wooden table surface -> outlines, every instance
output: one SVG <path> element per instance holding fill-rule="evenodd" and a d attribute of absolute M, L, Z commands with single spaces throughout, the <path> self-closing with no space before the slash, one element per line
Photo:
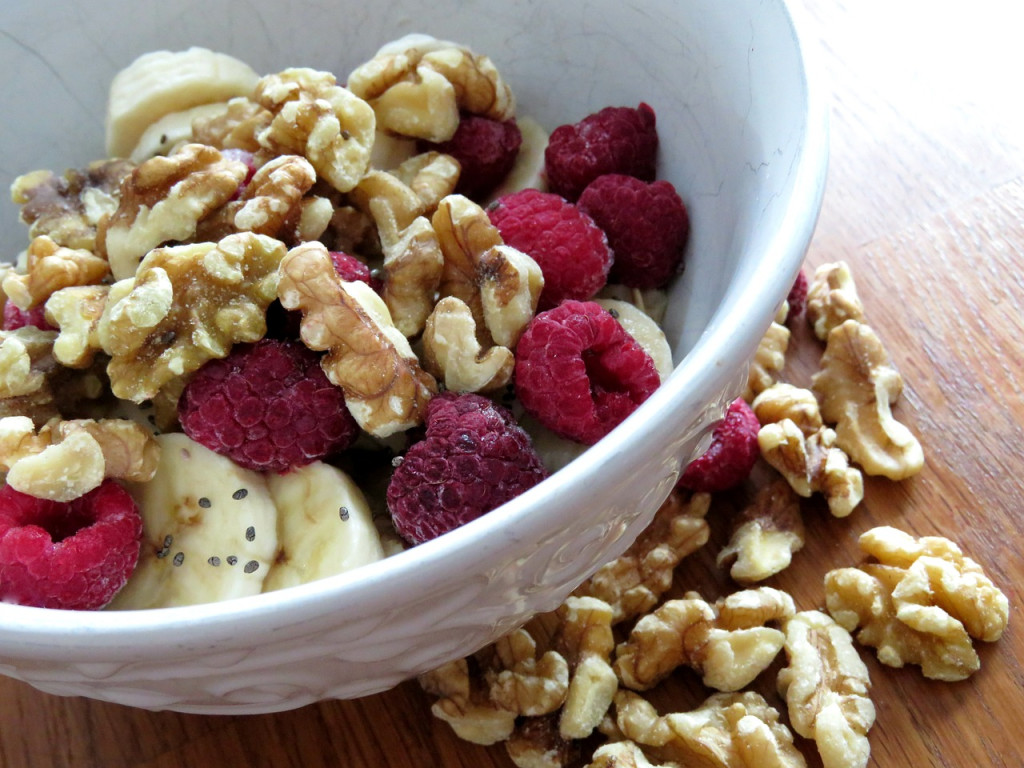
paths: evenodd
<path fill-rule="evenodd" d="M 861 649 L 871 674 L 877 722 L 870 734 L 873 766 L 1024 767 L 1024 637 L 1022 612 L 1024 493 L 1024 109 L 1020 83 L 1024 59 L 1018 38 L 1023 13 L 1002 0 L 903 2 L 885 0 L 797 1 L 807 17 L 807 37 L 832 96 L 832 162 L 824 206 L 808 258 L 809 266 L 842 259 L 851 265 L 868 315 L 907 382 L 895 414 L 920 437 L 928 460 L 919 476 L 901 483 L 869 479 L 863 505 L 845 520 L 833 519 L 812 504 L 807 510 L 808 543 L 791 568 L 769 583 L 790 591 L 801 609 L 822 606 L 822 576 L 830 568 L 859 562 L 856 535 L 872 526 L 888 523 L 920 535 L 945 534 L 981 563 L 1011 599 L 1010 627 L 1000 642 L 980 646 L 981 670 L 967 681 L 953 684 L 925 680 L 915 666 L 896 671 L 878 664 L 871 649 Z M 286 713 L 261 716 L 203 716 L 148 712 L 82 699 L 53 697 L 6 678 L 0 680 L 0 765 L 5 766 L 277 766 L 432 766 L 510 768 L 502 747 L 484 748 L 461 742 L 429 713 L 429 701 L 415 683 L 363 700 L 321 703 Z M 731 589 L 724 578 L 709 586 L 707 574 L 724 533 L 716 525 L 711 543 L 679 567 L 675 588 Z M 806 333 L 796 334 L 786 379 L 805 385 L 821 350 Z M 658 701 L 682 711 L 696 706 L 705 694 L 688 674 L 678 673 Z M 811 743 L 799 740 L 812 766 L 820 766 Z M 758 688 L 774 697 L 771 680 Z"/>

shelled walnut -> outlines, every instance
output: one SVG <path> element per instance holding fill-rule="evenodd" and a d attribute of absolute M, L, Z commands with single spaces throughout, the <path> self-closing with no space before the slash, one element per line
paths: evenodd
<path fill-rule="evenodd" d="M 785 647 L 789 663 L 778 675 L 779 693 L 786 699 L 791 723 L 797 733 L 815 741 L 825 768 L 864 768 L 869 760 L 870 748 L 867 733 L 875 721 L 875 709 L 869 695 L 871 685 L 868 670 L 860 658 L 847 631 L 827 615 L 818 611 L 803 611 L 787 620 L 784 627 L 786 635 Z"/>
<path fill-rule="evenodd" d="M 818 339 L 825 341 L 832 329 L 851 319 L 859 321 L 864 320 L 864 309 L 857 292 L 853 276 L 847 263 L 841 261 L 833 263 L 823 264 L 816 269 L 808 288 L 806 311 L 807 319 Z"/>
<path fill-rule="evenodd" d="M 834 327 L 829 331 L 827 345 L 821 360 L 821 370 L 813 377 L 812 386 L 821 403 L 821 413 L 826 422 L 835 424 L 836 444 L 868 474 L 885 476 L 893 480 L 904 479 L 920 471 L 924 462 L 923 448 L 909 429 L 894 418 L 891 411 L 903 388 L 902 378 L 892 363 L 880 339 L 869 326 L 852 319 Z"/>
<path fill-rule="evenodd" d="M 745 508 L 734 518 L 729 543 L 719 551 L 716 562 L 720 566 L 728 567 L 732 579 L 742 583 L 760 581 L 782 571 L 790 565 L 794 553 L 803 547 L 805 534 L 798 496 L 786 480 L 780 479 L 761 488 L 750 505 Z"/>
<path fill-rule="evenodd" d="M 952 681 L 967 678 L 981 666 L 971 641 L 972 637 L 989 642 L 999 639 L 1008 623 L 1009 603 L 1004 593 L 992 583 L 979 564 L 964 555 L 954 543 L 942 537 L 917 538 L 889 526 L 869 530 L 860 537 L 861 548 L 876 559 L 857 568 L 836 569 L 825 575 L 826 603 L 829 613 L 861 643 L 876 648 L 879 662 L 899 668 L 908 663 L 919 665 L 927 678 Z"/>
<path fill-rule="evenodd" d="M 422 675 L 418 679 L 422 688 L 428 693 L 438 697 L 430 709 L 434 716 L 448 723 L 459 737 L 472 743 L 490 745 L 503 741 L 510 736 L 515 725 L 516 713 L 500 707 L 489 699 L 482 678 L 471 673 L 468 659 L 459 659 Z"/>
<path fill-rule="evenodd" d="M 784 325 L 773 321 L 759 343 L 749 368 L 747 385 L 742 397 L 749 403 L 759 394 L 777 381 L 785 366 L 786 354 L 792 332 Z"/>
<path fill-rule="evenodd" d="M 39 235 L 32 240 L 27 250 L 27 269 L 25 273 L 10 272 L 3 277 L 2 290 L 9 300 L 23 310 L 28 310 L 44 303 L 54 292 L 66 287 L 98 284 L 110 273 L 106 260 L 98 257 L 88 250 L 67 248 L 59 245 L 47 235 Z"/>
<path fill-rule="evenodd" d="M 696 493 L 688 497 L 679 492 L 673 492 L 662 505 L 651 522 L 624 554 L 601 567 L 573 593 L 578 596 L 598 597 L 612 606 L 614 623 L 633 619 L 652 609 L 671 586 L 674 570 L 681 560 L 707 543 L 709 536 L 709 527 L 705 519 L 710 506 L 711 496 L 706 493 Z"/>
<path fill-rule="evenodd" d="M 687 665 L 700 672 L 706 686 L 724 691 L 735 691 L 744 687 L 772 663 L 784 643 L 783 633 L 765 624 L 785 620 L 795 612 L 792 600 L 787 594 L 770 588 L 758 588 L 735 593 L 711 605 L 692 592 L 681 599 L 670 600 L 637 622 L 627 639 L 616 648 L 615 669 L 623 684 L 634 690 L 647 690 L 658 683 L 679 666 Z"/>

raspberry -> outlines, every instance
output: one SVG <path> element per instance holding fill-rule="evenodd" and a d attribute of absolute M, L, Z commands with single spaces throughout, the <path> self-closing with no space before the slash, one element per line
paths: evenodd
<path fill-rule="evenodd" d="M 556 308 L 538 314 L 527 327 L 516 347 L 515 388 L 523 407 L 541 423 L 560 436 L 586 444 L 594 444 L 634 411 L 660 384 L 659 375 L 651 358 L 605 309 L 593 302 L 566 301 Z"/>
<path fill-rule="evenodd" d="M 435 144 L 420 142 L 420 151 L 435 150 L 452 156 L 459 162 L 461 169 L 455 192 L 476 200 L 485 198 L 508 175 L 514 164 L 522 142 L 522 135 L 514 119 L 502 122 L 475 115 L 463 115 L 455 133 L 448 141 Z"/>
<path fill-rule="evenodd" d="M 516 424 L 510 411 L 480 395 L 443 392 L 432 399 L 427 408 L 425 438 L 410 447 L 394 471 L 387 490 L 387 504 L 396 528 L 403 537 L 415 545 L 432 539 L 483 515 L 539 483 L 547 474 L 526 432 Z"/>
<path fill-rule="evenodd" d="M 336 272 L 344 281 L 360 281 L 366 283 L 379 292 L 380 288 L 379 282 L 372 275 L 369 267 L 359 259 L 346 253 L 338 251 L 329 252 Z"/>
<path fill-rule="evenodd" d="M 346 407 L 342 390 L 332 385 L 320 367 L 318 355 L 296 340 L 266 338 L 254 344 L 239 345 L 225 358 L 208 362 L 195 375 L 186 387 L 179 402 L 179 416 L 184 432 L 199 443 L 234 460 L 239 465 L 253 470 L 283 472 L 292 467 L 304 465 L 347 448 L 358 434 L 358 426 Z"/>
<path fill-rule="evenodd" d="M 137 564 L 142 532 L 142 522 L 136 504 L 128 492 L 112 480 L 106 480 L 97 488 L 70 502 L 56 502 L 27 495 L 7 486 L 0 487 L 0 601 L 38 607 L 78 610 L 96 610 L 107 604 L 124 585 Z"/>
<path fill-rule="evenodd" d="M 609 277 L 610 281 L 641 289 L 662 287 L 680 269 L 689 228 L 688 211 L 672 184 L 666 181 L 646 182 L 631 176 L 607 173 L 591 182 L 580 197 L 578 207 L 590 216 L 606 233 L 614 258 Z"/>
<path fill-rule="evenodd" d="M 497 227 L 505 243 L 531 256 L 542 270 L 545 282 L 539 301 L 540 310 L 551 308 L 567 299 L 586 300 L 595 295 L 606 283 L 612 260 L 612 254 L 604 232 L 581 210 L 557 195 L 532 189 L 526 189 L 502 197 L 489 208 L 490 221 Z"/>
<path fill-rule="evenodd" d="M 42 330 L 57 330 L 48 323 L 45 318 L 45 308 L 41 305 L 27 311 L 22 310 L 9 300 L 3 305 L 3 330 L 15 330 L 28 326 L 34 326 Z"/>
<path fill-rule="evenodd" d="M 718 492 L 734 487 L 748 477 L 760 455 L 757 437 L 760 425 L 752 409 L 742 398 L 737 398 L 729 406 L 723 419 L 713 431 L 710 445 L 704 453 L 687 466 L 678 482 L 679 487 L 695 491 Z"/>
<path fill-rule="evenodd" d="M 654 181 L 658 146 L 655 113 L 649 105 L 642 103 L 636 109 L 625 107 L 607 107 L 585 118 L 576 124 L 560 126 L 551 133 L 545 153 L 545 168 L 549 190 L 574 202 L 590 182 L 602 175 L 612 173 L 629 175 L 648 181 Z"/>
<path fill-rule="evenodd" d="M 807 275 L 802 268 L 798 273 L 787 297 L 788 308 L 789 307 L 785 322 L 787 324 L 796 319 L 804 312 L 806 305 L 806 301 L 809 287 Z"/>

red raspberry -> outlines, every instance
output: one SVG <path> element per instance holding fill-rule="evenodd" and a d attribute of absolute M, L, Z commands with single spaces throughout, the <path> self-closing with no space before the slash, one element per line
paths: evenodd
<path fill-rule="evenodd" d="M 545 168 L 549 189 L 571 201 L 575 201 L 590 182 L 602 175 L 612 173 L 626 174 L 651 182 L 655 178 L 658 143 L 655 114 L 649 105 L 642 103 L 636 109 L 625 107 L 607 107 L 575 124 L 560 126 L 551 133 L 545 153 Z"/>
<path fill-rule="evenodd" d="M 619 324 L 609 312 L 596 303 L 567 301 L 556 308 L 536 315 L 523 334 L 516 348 L 515 386 L 517 395 L 526 411 L 558 435 L 585 444 L 594 444 L 634 411 L 660 384 L 659 375 L 650 356 Z"/>
<path fill-rule="evenodd" d="M 483 515 L 539 483 L 547 474 L 526 432 L 516 424 L 510 411 L 479 395 L 444 392 L 432 398 L 426 409 L 426 436 L 407 451 L 394 471 L 387 490 L 387 504 L 397 531 L 411 543 L 416 544 L 432 539 Z"/>
<path fill-rule="evenodd" d="M 331 251 L 329 254 L 336 271 L 343 281 L 362 281 L 372 286 L 372 281 L 371 272 L 368 266 L 357 258 L 348 254 L 338 251 Z"/>
<path fill-rule="evenodd" d="M 646 182 L 631 176 L 619 174 L 607 174 L 599 177 L 589 184 L 579 199 L 578 205 L 606 234 L 615 259 L 608 280 L 641 289 L 662 287 L 681 267 L 684 249 L 689 231 L 689 221 L 687 209 L 672 184 L 666 181 Z"/>
<path fill-rule="evenodd" d="M 435 150 L 452 156 L 459 162 L 461 169 L 455 192 L 475 200 L 482 200 L 508 175 L 514 164 L 522 143 L 522 136 L 514 118 L 503 122 L 476 115 L 463 115 L 455 134 L 448 141 L 435 144 L 420 142 L 420 151 Z"/>
<path fill-rule="evenodd" d="M 789 293 L 787 297 L 787 301 L 789 309 L 784 323 L 788 324 L 793 320 L 799 318 L 806 308 L 806 301 L 809 288 L 808 279 L 805 272 L 802 268 L 798 273 Z"/>
<path fill-rule="evenodd" d="M 125 489 L 112 480 L 106 480 L 97 488 L 70 502 L 56 502 L 27 495 L 7 486 L 0 487 L 0 601 L 47 608 L 79 610 L 96 610 L 107 604 L 126 582 L 137 562 L 142 532 L 142 522 L 135 502 Z"/>
<path fill-rule="evenodd" d="M 539 309 L 553 308 L 566 299 L 587 300 L 594 296 L 606 283 L 612 260 L 612 254 L 604 232 L 581 210 L 557 195 L 532 189 L 526 189 L 501 197 L 489 209 L 490 220 L 498 229 L 505 243 L 531 256 L 542 270 L 545 282 L 539 301 Z"/>
<path fill-rule="evenodd" d="M 750 406 L 742 398 L 738 398 L 729 405 L 723 420 L 713 430 L 710 446 L 703 454 L 688 465 L 678 482 L 679 487 L 695 491 L 718 492 L 734 487 L 748 477 L 760 455 L 757 437 L 760 427 L 759 421 Z"/>
<path fill-rule="evenodd" d="M 343 450 L 356 438 L 358 427 L 346 406 L 342 390 L 330 383 L 320 366 L 320 357 L 297 340 L 266 338 L 254 344 L 238 345 L 226 358 L 207 362 L 195 375 L 186 387 L 179 402 L 179 417 L 184 432 L 199 443 L 234 460 L 239 465 L 253 470 L 283 472 Z"/>
<path fill-rule="evenodd" d="M 8 300 L 3 305 L 3 330 L 15 330 L 28 326 L 33 326 L 43 330 L 57 330 L 48 323 L 45 318 L 45 307 L 41 305 L 26 311 L 21 310 L 12 301 Z"/>

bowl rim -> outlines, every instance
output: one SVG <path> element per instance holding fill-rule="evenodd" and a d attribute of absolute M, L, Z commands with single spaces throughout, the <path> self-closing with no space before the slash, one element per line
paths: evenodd
<path fill-rule="evenodd" d="M 696 393 L 724 389 L 737 371 L 722 360 L 725 339 L 739 334 L 748 339 L 747 360 L 777 311 L 777 299 L 796 277 L 817 223 L 825 192 L 829 147 L 829 104 L 816 54 L 800 31 L 805 24 L 791 2 L 779 0 L 779 7 L 788 25 L 799 58 L 805 105 L 804 133 L 794 164 L 792 192 L 779 226 L 767 242 L 759 269 L 764 279 L 749 280 L 716 309 L 706 330 L 657 391 L 607 437 L 535 487 L 484 516 L 440 537 L 350 572 L 285 589 L 213 603 L 156 609 L 107 611 L 79 611 L 0 604 L 0 641 L 5 645 L 5 656 L 46 656 L 56 640 L 73 634 L 77 651 L 144 646 L 155 654 L 182 644 L 182 635 L 166 632 L 170 626 L 183 632 L 201 626 L 205 635 L 246 640 L 246 628 L 282 627 L 323 613 L 327 605 L 354 609 L 375 607 L 380 596 L 373 587 L 385 583 L 416 582 L 424 572 L 441 566 L 457 552 L 472 552 L 475 560 L 485 557 L 504 540 L 491 534 L 502 527 L 543 528 L 540 515 L 524 515 L 526 509 L 553 498 L 593 467 L 641 447 L 641 435 L 659 431 L 660 412 Z M 765 265 L 790 267 L 784 272 L 770 272 Z"/>

